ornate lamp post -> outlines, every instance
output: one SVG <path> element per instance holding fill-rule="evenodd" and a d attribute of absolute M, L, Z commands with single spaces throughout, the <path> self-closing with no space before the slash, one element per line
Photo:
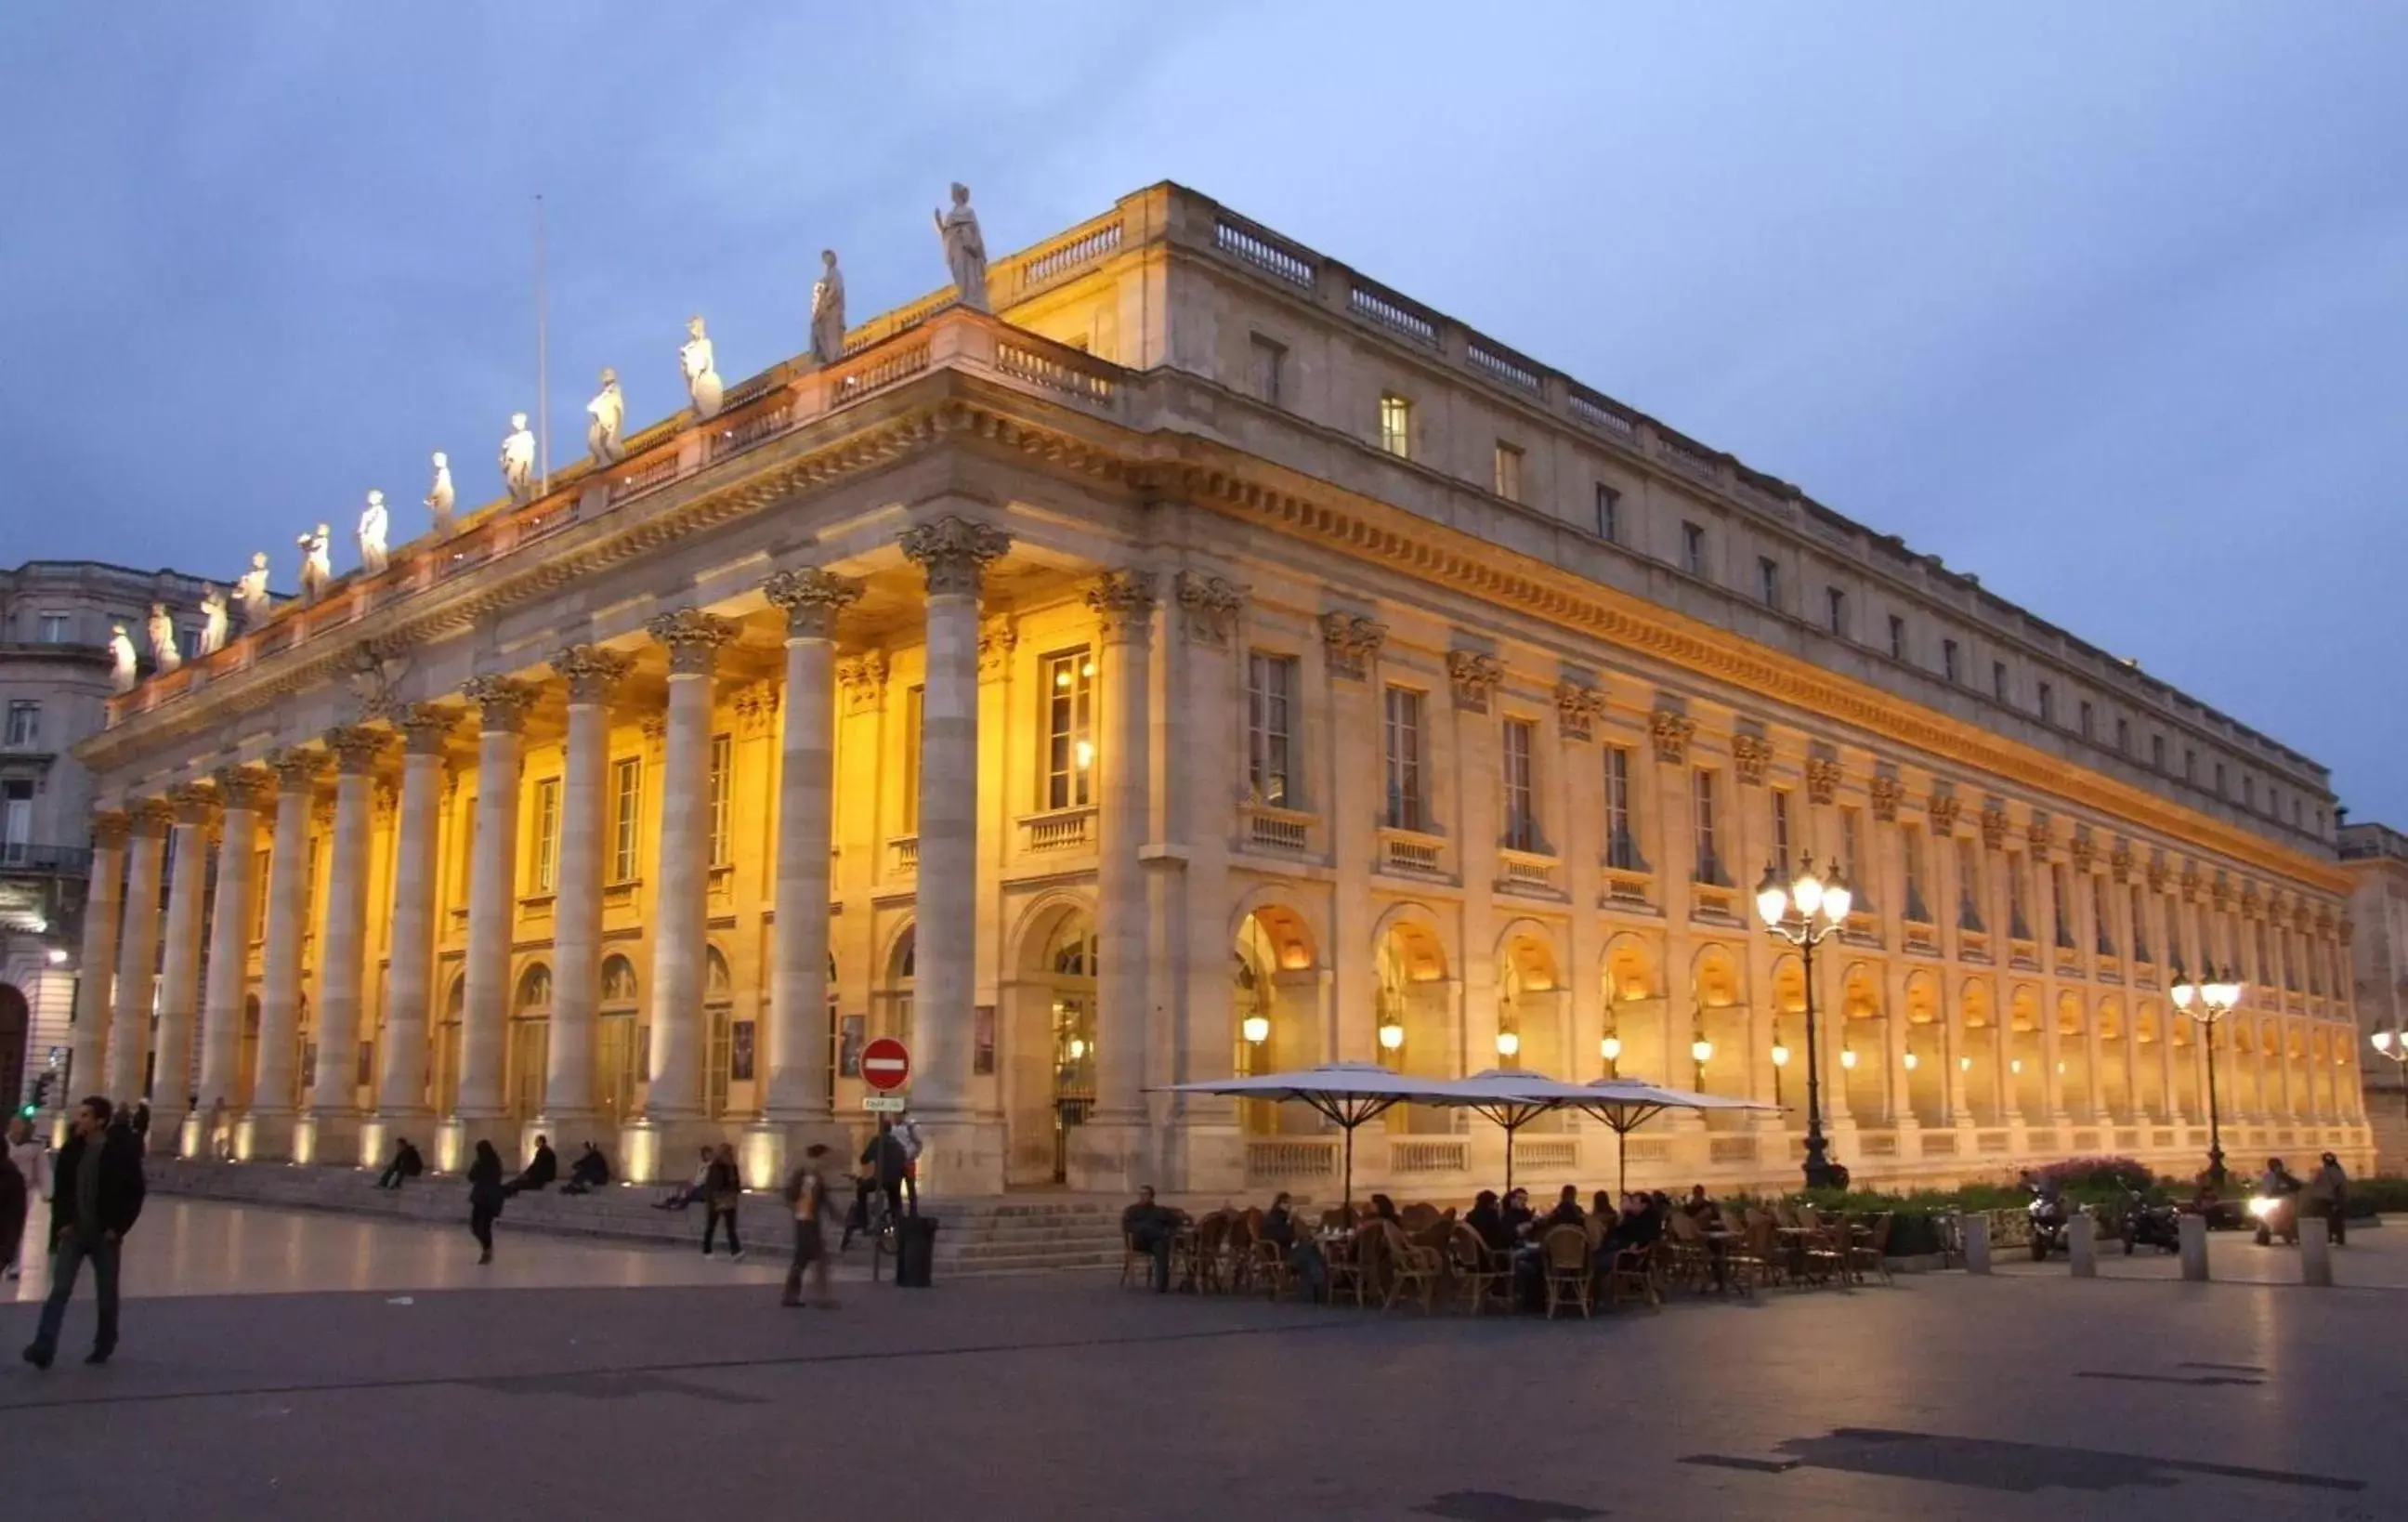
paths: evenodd
<path fill-rule="evenodd" d="M 2201 1025 L 2207 1047 L 2207 1072 L 2211 1129 L 2208 1176 L 2211 1185 L 2220 1193 L 2228 1181 L 2220 1142 L 2220 1120 L 2214 1051 L 2216 1026 L 2238 1006 L 2244 986 L 2232 976 L 2229 968 L 2219 976 L 2212 967 L 2203 978 L 2193 981 L 2177 962 L 2170 995 L 2176 1008 Z"/>
<path fill-rule="evenodd" d="M 2401 1070 L 2403 1100 L 2408 1102 L 2408 1030 L 2376 1030 L 2371 1037 L 2371 1042 L 2379 1054 L 2394 1062 Z"/>
<path fill-rule="evenodd" d="M 1843 927 L 1853 896 L 1836 864 L 1827 880 L 1817 874 L 1810 858 L 1801 862 L 1798 877 L 1785 886 L 1780 880 L 1778 865 L 1770 865 L 1756 895 L 1756 908 L 1768 932 L 1799 950 L 1803 958 L 1808 1108 L 1804 1178 L 1807 1188 L 1830 1187 L 1838 1182 L 1827 1153 L 1820 1105 L 1819 1055 L 1813 964 L 1814 949 L 1825 938 Z"/>

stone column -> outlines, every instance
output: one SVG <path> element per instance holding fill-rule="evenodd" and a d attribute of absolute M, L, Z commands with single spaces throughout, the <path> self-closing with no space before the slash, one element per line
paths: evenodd
<path fill-rule="evenodd" d="M 669 668 L 666 740 L 660 784 L 659 884 L 655 897 L 652 976 L 652 1068 L 643 1125 L 652 1133 L 646 1142 L 627 1149 L 629 1156 L 682 1156 L 678 1139 L 658 1135 L 662 1127 L 701 1119 L 704 1029 L 700 1024 L 706 942 L 710 811 L 710 753 L 713 674 L 718 650 L 735 637 L 734 625 L 689 607 L 650 620 L 647 632 L 668 651 Z"/>
<path fill-rule="evenodd" d="M 1168 1067 L 1172 1082 L 1199 1081 L 1225 1071 L 1237 1043 L 1230 973 L 1231 928 L 1221 909 L 1230 903 L 1230 803 L 1244 791 L 1238 697 L 1245 590 L 1222 577 L 1188 569 L 1178 573 L 1171 588 L 1181 637 L 1173 642 L 1166 627 L 1163 754 L 1154 758 L 1164 774 L 1168 843 L 1185 852 L 1185 865 L 1168 883 L 1177 905 L 1168 917 L 1177 974 L 1170 998 L 1183 1004 Z M 1232 1099 L 1171 1095 L 1165 1121 L 1166 1176 L 1189 1191 L 1237 1183 L 1244 1178 L 1244 1145 Z M 1314 946 L 1318 969 L 1289 973 L 1274 1003 L 1274 1039 L 1286 1050 L 1327 1051 L 1327 1018 L 1320 1004 L 1328 977 L 1330 947 Z M 1292 778 L 1302 805 L 1329 819 L 1328 800 L 1312 781 L 1328 742 L 1302 697 L 1322 684 L 1299 680 L 1292 735 Z"/>
<path fill-rule="evenodd" d="M 324 753 L 286 750 L 272 751 L 266 760 L 278 775 L 279 792 L 269 866 L 264 940 L 260 1026 L 250 1106 L 236 1151 L 246 1159 L 283 1160 L 291 1156 L 294 1130 L 302 946 L 308 908 L 309 837 L 315 782 L 324 764 Z"/>
<path fill-rule="evenodd" d="M 143 1095 L 161 933 L 160 892 L 165 836 L 174 813 L 165 799 L 150 797 L 134 806 L 131 815 L 124 910 L 113 993 L 108 1049 L 108 1093 L 121 1103 L 129 1104 Z"/>
<path fill-rule="evenodd" d="M 97 810 L 92 815 L 93 852 L 73 1019 L 72 1063 L 66 1087 L 57 1108 L 69 1113 L 82 1096 L 99 1092 L 105 1084 L 108 1033 L 121 914 L 121 890 L 130 822 L 127 813 L 117 810 Z"/>
<path fill-rule="evenodd" d="M 324 737 L 337 770 L 325 912 L 319 969 L 321 984 L 315 1071 L 308 1112 L 302 1132 L 301 1161 L 355 1162 L 359 1122 L 357 1055 L 365 969 L 371 821 L 376 764 L 388 740 L 382 731 L 344 725 Z"/>
<path fill-rule="evenodd" d="M 496 1141 L 507 1156 L 517 1150 L 504 1125 L 505 1034 L 509 993 L 510 952 L 517 890 L 515 862 L 523 748 L 522 726 L 535 692 L 531 685 L 501 676 L 473 678 L 462 690 L 479 707 L 478 790 L 470 848 L 469 906 L 456 1116 L 446 1119 L 446 1128 L 457 1130 L 457 1147 L 447 1141 L 443 1156 L 466 1157 L 480 1139 Z"/>
<path fill-rule="evenodd" d="M 437 865 L 437 848 L 448 739 L 456 720 L 456 711 L 434 703 L 413 705 L 396 721 L 405 739 L 402 777 L 394 843 L 394 886 L 385 984 L 385 1035 L 380 1050 L 376 1134 L 366 1160 L 375 1161 L 401 1125 L 430 1120 L 428 1027 Z"/>
<path fill-rule="evenodd" d="M 248 984 L 248 955 L 254 896 L 259 890 L 254 874 L 258 815 L 270 782 L 257 768 L 223 768 L 212 775 L 221 811 L 221 840 L 201 1018 L 201 1045 L 197 1125 L 188 1126 L 182 1150 L 186 1156 L 217 1158 L 232 1145 L 233 1106 L 240 1094 L 239 1060 Z"/>
<path fill-rule="evenodd" d="M 174 812 L 172 865 L 162 967 L 152 1100 L 152 1133 L 164 1147 L 173 1144 L 165 1139 L 179 1137 L 193 1095 L 193 1037 L 199 1003 L 200 928 L 208 879 L 208 829 L 214 797 L 207 790 L 188 785 L 173 789 L 168 797 Z"/>
<path fill-rule="evenodd" d="M 1133 569 L 1107 573 L 1086 591 L 1085 601 L 1097 617 L 1101 648 L 1101 757 L 1097 817 L 1097 1099 L 1093 1120 L 1079 1130 L 1076 1185 L 1092 1190 L 1135 1187 L 1138 1173 L 1151 1171 L 1152 1152 L 1144 1097 L 1148 1024 L 1148 895 L 1140 852 L 1149 836 L 1149 677 L 1151 624 L 1156 601 L 1153 573 Z"/>
<path fill-rule="evenodd" d="M 823 569 L 808 567 L 778 572 L 765 585 L 765 595 L 787 618 L 776 839 L 774 967 L 768 1038 L 768 1084 L 764 1114 L 777 1175 L 783 1176 L 789 1152 L 809 1142 L 803 1130 L 823 1131 L 831 1126 L 827 988 L 834 769 L 834 638 L 838 618 L 862 595 L 858 584 Z"/>
<path fill-rule="evenodd" d="M 978 667 L 980 591 L 985 567 L 1010 549 L 1007 535 L 986 524 L 950 515 L 910 529 L 899 539 L 905 557 L 924 567 L 926 588 L 926 657 L 922 715 L 919 851 L 915 956 L 913 1103 L 929 1123 L 924 1134 L 923 1170 L 939 1191 L 965 1194 L 994 1193 L 1002 1187 L 1003 1139 L 999 1124 L 975 1124 L 968 1111 L 977 928 L 976 852 L 979 789 Z"/>
<path fill-rule="evenodd" d="M 631 656 L 592 645 L 568 646 L 552 658 L 551 667 L 567 684 L 566 727 L 554 908 L 553 986 L 542 1127 L 556 1137 L 589 1134 L 596 1120 L 595 1054 L 607 801 L 609 702 L 612 690 L 633 667 Z"/>
<path fill-rule="evenodd" d="M 1320 661 L 1328 680 L 1309 689 L 1327 696 L 1327 742 L 1314 759 L 1321 779 L 1337 880 L 1331 906 L 1331 944 L 1322 953 L 1334 973 L 1331 1027 L 1322 1034 L 1322 1060 L 1393 1063 L 1394 1055 L 1377 1045 L 1376 924 L 1379 907 L 1369 890 L 1368 877 L 1377 867 L 1384 794 L 1381 697 L 1377 665 L 1388 626 L 1367 617 L 1332 611 L 1320 616 Z"/>

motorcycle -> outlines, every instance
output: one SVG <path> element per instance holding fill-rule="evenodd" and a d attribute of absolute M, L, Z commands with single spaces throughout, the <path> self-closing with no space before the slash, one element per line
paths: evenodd
<path fill-rule="evenodd" d="M 2045 1261 L 2051 1252 L 2069 1250 L 2070 1212 L 2062 1197 L 2042 1193 L 2036 1195 L 2028 1207 L 2030 1227 L 2029 1242 L 2032 1259 L 2036 1262 Z"/>
<path fill-rule="evenodd" d="M 2279 1188 L 2270 1193 L 2261 1188 L 2250 1200 L 2248 1210 L 2256 1221 L 2255 1242 L 2259 1246 L 2268 1246 L 2278 1237 L 2287 1245 L 2296 1245 L 2299 1240 L 2298 1216 L 2298 1189 Z"/>
<path fill-rule="evenodd" d="M 2125 1255 L 2131 1256 L 2139 1245 L 2154 1246 L 2167 1252 L 2180 1251 L 2179 1213 L 2173 1206 L 2150 1204 L 2139 1190 L 2128 1190 L 2122 1219 L 2122 1232 Z"/>

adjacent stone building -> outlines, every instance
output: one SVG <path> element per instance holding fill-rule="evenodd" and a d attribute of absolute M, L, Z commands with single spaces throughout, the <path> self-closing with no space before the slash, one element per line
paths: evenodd
<path fill-rule="evenodd" d="M 2365 1102 L 2372 1126 L 2375 1144 L 2386 1171 L 2396 1172 L 2408 1164 L 2408 836 L 2381 823 L 2345 824 L 2339 829 L 2339 850 L 2343 866 L 2354 881 L 2348 912 L 2356 931 L 2352 943 L 2354 993 L 2366 1069 Z M 2390 1038 L 2379 1047 L 2373 1040 L 2379 1032 Z"/>
<path fill-rule="evenodd" d="M 1660 1125 L 1631 1139 L 1633 1177 L 1732 1185 L 1794 1178 L 1806 1045 L 1802 969 L 1750 920 L 1751 888 L 1769 865 L 1837 860 L 1856 884 L 1856 914 L 1813 964 L 1835 1154 L 1863 1179 L 1970 1176 L 2040 1156 L 2116 1151 L 2195 1170 L 2208 1145 L 2203 1030 L 2170 1008 L 2172 969 L 2231 963 L 2250 990 L 2215 1034 L 2226 1146 L 2368 1151 L 2328 774 L 2310 760 L 1754 469 L 1200 195 L 1166 183 L 991 268 L 992 317 L 937 294 L 855 329 L 835 364 L 782 366 L 629 438 L 624 461 L 561 471 L 538 501 L 490 507 L 122 699 L 84 751 L 101 787 L 100 871 L 167 915 L 88 918 L 84 998 L 78 1062 L 129 1093 L 155 1046 L 163 1118 L 194 1097 L 237 1154 L 356 1161 L 398 1128 L 433 1127 L 444 1167 L 476 1136 L 611 1136 L 634 1177 L 680 1170 L 696 1141 L 738 1137 L 756 1181 L 805 1137 L 861 1123 L 860 1043 L 903 1035 L 934 1188 L 975 1194 L 1049 1185 L 1332 1192 L 1338 1142 L 1303 1113 L 1169 1097 L 1177 1081 L 1349 1058 L 1449 1075 L 1508 1063 L 1583 1080 L 1611 1071 L 1786 1102 L 1787 1113 Z M 1356 1178 L 1427 1195 L 1464 1195 L 1503 1161 L 1489 1128 L 1407 1108 L 1361 1133 Z M 1613 1139 L 1568 1120 L 1523 1133 L 1520 1177 L 1598 1182 Z"/>

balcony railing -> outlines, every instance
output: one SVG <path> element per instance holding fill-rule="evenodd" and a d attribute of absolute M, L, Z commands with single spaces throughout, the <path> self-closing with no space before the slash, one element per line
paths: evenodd
<path fill-rule="evenodd" d="M 22 873 L 81 877 L 90 874 L 92 854 L 90 848 L 50 845 L 21 841 L 0 842 L 0 870 Z"/>
<path fill-rule="evenodd" d="M 1419 832 L 1383 827 L 1380 832 L 1380 863 L 1383 870 L 1423 876 L 1444 876 L 1443 838 Z"/>
<path fill-rule="evenodd" d="M 1560 895 L 1559 864 L 1552 855 L 1504 849 L 1499 854 L 1499 875 L 1496 885 L 1499 891 L 1554 897 Z"/>
<path fill-rule="evenodd" d="M 1022 822 L 1025 849 L 1032 854 L 1094 849 L 1094 810 L 1092 806 L 1056 811 L 1023 817 Z"/>
<path fill-rule="evenodd" d="M 1278 1138 L 1274 1139 L 1249 1139 L 1246 1143 L 1246 1167 L 1249 1180 L 1257 1183 L 1289 1180 L 1336 1179 L 1339 1172 L 1339 1138 Z"/>
<path fill-rule="evenodd" d="M 1243 806 L 1245 824 L 1244 842 L 1249 848 L 1288 854 L 1311 854 L 1315 815 L 1260 803 L 1250 803 Z"/>

